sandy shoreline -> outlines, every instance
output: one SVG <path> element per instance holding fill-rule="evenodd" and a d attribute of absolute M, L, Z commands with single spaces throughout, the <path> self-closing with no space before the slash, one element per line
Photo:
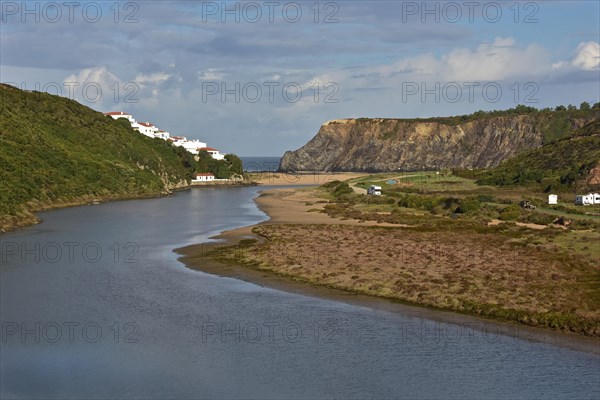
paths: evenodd
<path fill-rule="evenodd" d="M 248 173 L 248 179 L 260 185 L 277 186 L 288 186 L 292 185 L 297 186 L 319 186 L 331 181 L 336 180 L 342 181 L 369 175 L 365 173 L 343 172 L 312 172 L 300 173 L 296 174 L 273 172 L 265 172 L 263 173 Z"/>
<path fill-rule="evenodd" d="M 207 256 L 208 252 L 213 251 L 220 246 L 224 247 L 237 244 L 241 241 L 249 239 L 261 241 L 265 240 L 252 231 L 255 227 L 264 225 L 297 224 L 368 226 L 388 226 L 388 224 L 371 221 L 361 222 L 356 220 L 332 218 L 317 211 L 325 205 L 317 203 L 311 188 L 291 189 L 287 188 L 264 191 L 255 200 L 259 208 L 271 218 L 258 224 L 227 231 L 213 237 L 219 243 L 199 244 L 174 250 L 182 256 L 178 259 L 189 268 L 216 275 L 235 278 L 284 291 L 317 297 L 400 313 L 404 315 L 429 319 L 438 322 L 474 327 L 485 330 L 492 325 L 494 330 L 513 337 L 519 337 L 600 355 L 600 344 L 597 338 L 591 338 L 576 334 L 529 326 L 517 323 L 431 307 L 410 302 L 399 302 L 379 297 L 355 293 L 351 291 L 331 287 L 326 284 L 316 285 L 301 278 L 269 271 L 265 271 L 228 263 L 221 263 Z"/>

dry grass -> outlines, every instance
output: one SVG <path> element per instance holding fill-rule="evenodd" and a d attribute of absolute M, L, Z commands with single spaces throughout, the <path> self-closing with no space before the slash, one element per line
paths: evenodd
<path fill-rule="evenodd" d="M 489 219 L 479 216 L 452 218 L 446 215 L 434 215 L 426 211 L 393 206 L 388 204 L 349 204 L 337 202 L 329 193 L 317 188 L 269 190 L 255 200 L 272 219 L 266 223 L 220 236 L 238 244 L 209 251 L 208 258 L 222 263 L 240 265 L 301 281 L 409 303 L 576 332 L 587 335 L 600 336 L 600 244 L 597 230 L 560 229 L 550 226 L 542 230 L 518 226 L 514 222 L 488 225 Z M 247 240 L 253 234 L 258 240 Z"/>
<path fill-rule="evenodd" d="M 313 283 L 418 304 L 518 321 L 532 325 L 554 327 L 600 337 L 600 310 L 598 294 L 600 279 L 600 268 L 587 258 L 574 257 L 539 243 L 527 243 L 496 233 L 461 232 L 457 234 L 424 232 L 408 228 L 388 228 L 345 225 L 277 225 L 259 225 L 252 230 L 266 240 L 236 247 L 234 251 L 219 251 L 218 260 L 239 263 Z"/>

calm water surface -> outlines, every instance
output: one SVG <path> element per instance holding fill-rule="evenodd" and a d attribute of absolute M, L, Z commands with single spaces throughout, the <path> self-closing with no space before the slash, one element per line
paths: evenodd
<path fill-rule="evenodd" d="M 120 202 L 60 210 L 42 214 L 45 223 L 2 236 L 2 262 L 0 272 L 0 312 L 2 324 L 2 340 L 0 350 L 0 398 L 155 398 L 312 398 L 503 399 L 600 398 L 600 356 L 504 335 L 489 326 L 452 325 L 382 310 L 280 291 L 235 279 L 219 277 L 186 269 L 171 250 L 203 241 L 222 230 L 255 223 L 266 218 L 251 202 L 259 188 L 229 189 L 201 189 L 181 192 L 170 198 Z"/>

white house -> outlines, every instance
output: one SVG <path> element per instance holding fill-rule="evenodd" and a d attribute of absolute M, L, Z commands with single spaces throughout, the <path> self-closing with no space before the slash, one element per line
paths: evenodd
<path fill-rule="evenodd" d="M 580 205 L 587 205 L 600 204 L 600 194 L 596 193 L 590 193 L 586 195 L 577 195 L 576 197 L 575 204 Z"/>
<path fill-rule="evenodd" d="M 146 136 L 153 138 L 154 134 L 158 132 L 158 128 L 151 123 L 147 122 L 141 122 L 137 123 L 133 123 L 132 125 L 133 129 L 138 131 Z"/>
<path fill-rule="evenodd" d="M 168 140 L 172 142 L 174 146 L 182 146 L 184 142 L 188 141 L 187 140 L 187 138 L 182 136 L 171 136 Z"/>
<path fill-rule="evenodd" d="M 211 173 L 196 173 L 195 175 L 195 179 L 191 181 L 194 182 L 209 182 L 214 181 L 215 178 L 213 174 Z"/>
<path fill-rule="evenodd" d="M 223 160 L 225 156 L 221 154 L 217 149 L 207 147 L 207 143 L 196 140 L 187 140 L 187 138 L 183 136 L 171 136 L 169 132 L 163 130 L 159 130 L 154 124 L 147 122 L 137 122 L 130 113 L 119 111 L 104 112 L 104 115 L 109 116 L 116 120 L 122 118 L 127 119 L 130 123 L 132 128 L 136 131 L 150 138 L 158 138 L 169 141 L 175 146 L 180 146 L 192 154 L 197 155 L 200 150 L 204 150 L 210 153 L 213 159 L 219 160 Z"/>
<path fill-rule="evenodd" d="M 219 150 L 216 149 L 211 147 L 203 147 L 196 149 L 199 151 L 205 151 L 210 154 L 213 159 L 218 160 L 222 160 L 226 157 L 224 156 L 226 155 L 220 154 Z"/>
<path fill-rule="evenodd" d="M 170 133 L 163 130 L 158 130 L 154 135 L 155 138 L 159 138 L 164 140 L 168 140 L 170 137 Z"/>
<path fill-rule="evenodd" d="M 558 200 L 558 196 L 554 194 L 550 194 L 548 197 L 548 204 L 551 205 L 557 205 Z"/>
<path fill-rule="evenodd" d="M 189 152 L 193 154 L 198 154 L 198 149 L 204 147 L 206 147 L 206 143 L 198 141 L 199 140 L 187 140 L 189 141 L 185 141 L 180 145 L 182 146 Z"/>
<path fill-rule="evenodd" d="M 110 112 L 104 113 L 104 115 L 111 116 L 114 120 L 121 118 L 127 119 L 130 123 L 131 124 L 137 123 L 136 122 L 136 121 L 131 114 L 120 111 L 116 112 Z"/>

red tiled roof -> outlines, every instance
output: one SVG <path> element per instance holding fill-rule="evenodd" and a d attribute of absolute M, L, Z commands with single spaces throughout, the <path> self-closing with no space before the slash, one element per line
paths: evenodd
<path fill-rule="evenodd" d="M 196 177 L 203 176 L 214 176 L 214 174 L 210 173 L 196 173 L 195 175 Z"/>
<path fill-rule="evenodd" d="M 218 151 L 217 149 L 210 147 L 201 147 L 203 148 L 199 148 L 198 150 L 211 151 Z"/>
<path fill-rule="evenodd" d="M 147 122 L 139 122 L 139 126 L 140 125 L 148 127 L 153 127 L 155 126 L 151 123 Z"/>
<path fill-rule="evenodd" d="M 118 111 L 120 112 L 107 112 L 103 114 L 108 115 L 118 115 L 129 116 L 132 114 L 121 112 L 123 111 Z"/>

